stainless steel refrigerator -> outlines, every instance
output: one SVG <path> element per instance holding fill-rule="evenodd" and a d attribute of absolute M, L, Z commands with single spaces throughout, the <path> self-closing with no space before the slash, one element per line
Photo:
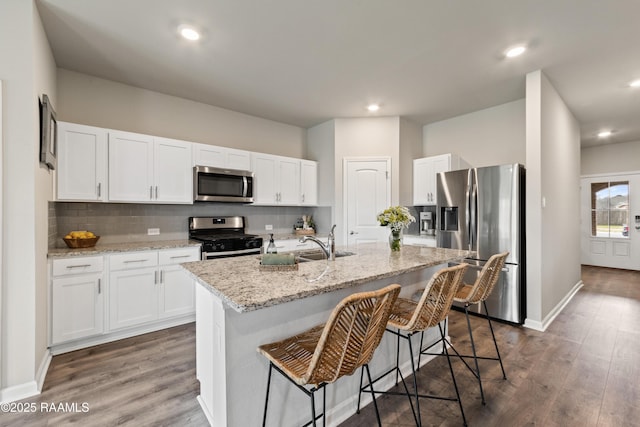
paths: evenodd
<path fill-rule="evenodd" d="M 437 246 L 441 247 L 476 251 L 476 255 L 471 259 L 464 260 L 471 265 L 466 273 L 465 282 L 470 284 L 474 282 L 483 266 L 492 254 L 508 251 L 509 255 L 496 286 L 486 302 L 489 313 L 492 318 L 522 324 L 526 316 L 525 221 L 525 167 L 519 164 L 503 165 L 468 169 L 437 174 Z M 471 312 L 483 313 L 481 303 L 470 307 Z"/>

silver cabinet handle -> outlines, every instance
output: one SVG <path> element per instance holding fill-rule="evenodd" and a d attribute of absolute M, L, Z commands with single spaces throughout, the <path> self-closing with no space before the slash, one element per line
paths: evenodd
<path fill-rule="evenodd" d="M 66 266 L 67 269 L 82 268 L 91 267 L 91 264 L 83 264 L 81 265 L 72 265 Z"/>
<path fill-rule="evenodd" d="M 153 198 L 153 186 L 150 186 L 150 200 L 154 199 Z"/>
<path fill-rule="evenodd" d="M 101 294 L 101 280 L 102 279 L 98 278 L 98 294 Z"/>
<path fill-rule="evenodd" d="M 305 200 L 305 196 L 306 195 L 302 194 L 302 201 L 304 204 Z"/>
<path fill-rule="evenodd" d="M 148 260 L 144 259 L 138 259 L 136 260 L 125 260 L 124 263 L 131 263 L 144 262 Z"/>
<path fill-rule="evenodd" d="M 158 272 L 157 269 L 154 273 L 154 284 L 158 284 Z"/>
<path fill-rule="evenodd" d="M 155 197 L 157 201 L 158 198 L 158 186 L 156 186 L 155 189 Z"/>
<path fill-rule="evenodd" d="M 101 196 L 101 183 L 98 183 L 97 188 L 97 197 L 100 198 Z"/>
<path fill-rule="evenodd" d="M 178 256 L 171 256 L 170 259 L 185 258 L 187 258 L 191 256 L 189 255 L 180 255 Z"/>
<path fill-rule="evenodd" d="M 162 284 L 164 281 L 164 270 L 160 270 L 160 283 Z"/>

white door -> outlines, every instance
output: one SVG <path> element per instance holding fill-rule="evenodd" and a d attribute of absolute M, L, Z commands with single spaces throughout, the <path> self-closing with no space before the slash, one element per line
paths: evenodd
<path fill-rule="evenodd" d="M 345 228 L 347 235 L 345 240 L 349 246 L 355 246 L 360 243 L 388 240 L 389 228 L 380 226 L 377 220 L 377 214 L 390 206 L 391 196 L 390 174 L 391 162 L 389 158 L 380 159 L 344 159 L 344 200 L 346 224 Z"/>
<path fill-rule="evenodd" d="M 158 270 L 154 267 L 111 272 L 109 283 L 109 295 L 110 331 L 154 321 L 158 318 L 158 293 L 156 289 L 158 285 Z"/>
<path fill-rule="evenodd" d="M 581 260 L 583 264 L 625 269 L 640 270 L 640 174 L 601 175 L 581 178 Z"/>
<path fill-rule="evenodd" d="M 280 204 L 291 205 L 298 205 L 300 202 L 300 160 L 292 158 L 282 158 L 279 162 L 279 177 L 278 175 L 279 191 L 278 201 Z"/>

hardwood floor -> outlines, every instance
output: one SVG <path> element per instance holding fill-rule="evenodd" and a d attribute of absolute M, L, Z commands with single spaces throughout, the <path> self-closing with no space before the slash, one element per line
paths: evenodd
<path fill-rule="evenodd" d="M 458 359 L 453 362 L 469 426 L 640 426 L 640 272 L 583 266 L 582 273 L 584 286 L 544 333 L 493 322 L 508 379 L 503 381 L 498 363 L 491 361 L 480 362 L 487 405 L 482 405 L 476 380 Z M 451 396 L 453 391 L 445 359 L 440 357 L 419 370 L 418 380 L 421 391 Z M 463 425 L 456 402 L 421 400 L 423 426 Z M 415 426 L 408 405 L 402 397 L 382 396 L 383 426 Z M 450 334 L 457 349 L 469 354 L 470 347 L 464 314 L 453 311 L 450 317 Z M 481 354 L 492 355 L 492 342 L 484 319 L 472 317 L 475 339 L 482 342 Z M 375 425 L 373 409 L 368 407 L 359 415 L 353 415 L 342 427 Z"/>
<path fill-rule="evenodd" d="M 482 406 L 476 380 L 458 360 L 453 362 L 469 426 L 640 426 L 640 272 L 582 267 L 584 286 L 544 333 L 493 322 L 508 378 L 503 381 L 497 362 L 487 361 L 481 363 L 487 404 Z M 41 395 L 19 402 L 37 404 L 38 412 L 16 414 L 0 413 L 0 426 L 57 426 L 73 424 L 85 426 L 206 426 L 207 422 L 195 398 L 198 393 L 198 383 L 195 377 L 195 325 L 191 324 L 53 357 Z M 445 358 L 437 358 L 418 371 L 421 392 L 449 395 L 453 394 Z M 421 400 L 423 426 L 463 425 L 457 403 L 430 400 Z M 384 426 L 415 426 L 406 398 L 385 395 L 379 399 Z M 458 350 L 466 351 L 469 341 L 463 313 L 452 312 L 450 319 L 450 334 Z M 475 341 L 481 343 L 481 351 L 491 355 L 492 343 L 484 319 L 472 317 Z M 372 407 L 368 407 L 343 423 L 343 427 L 376 425 Z M 41 404 L 78 403 L 77 413 L 44 412 L 39 410 Z M 88 403 L 89 410 L 83 413 L 82 402 Z"/>

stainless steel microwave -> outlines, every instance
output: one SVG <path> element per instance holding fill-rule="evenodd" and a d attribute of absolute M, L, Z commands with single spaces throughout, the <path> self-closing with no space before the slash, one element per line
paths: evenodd
<path fill-rule="evenodd" d="M 254 175 L 252 172 L 248 171 L 201 166 L 194 166 L 194 201 L 224 202 L 253 203 Z"/>

